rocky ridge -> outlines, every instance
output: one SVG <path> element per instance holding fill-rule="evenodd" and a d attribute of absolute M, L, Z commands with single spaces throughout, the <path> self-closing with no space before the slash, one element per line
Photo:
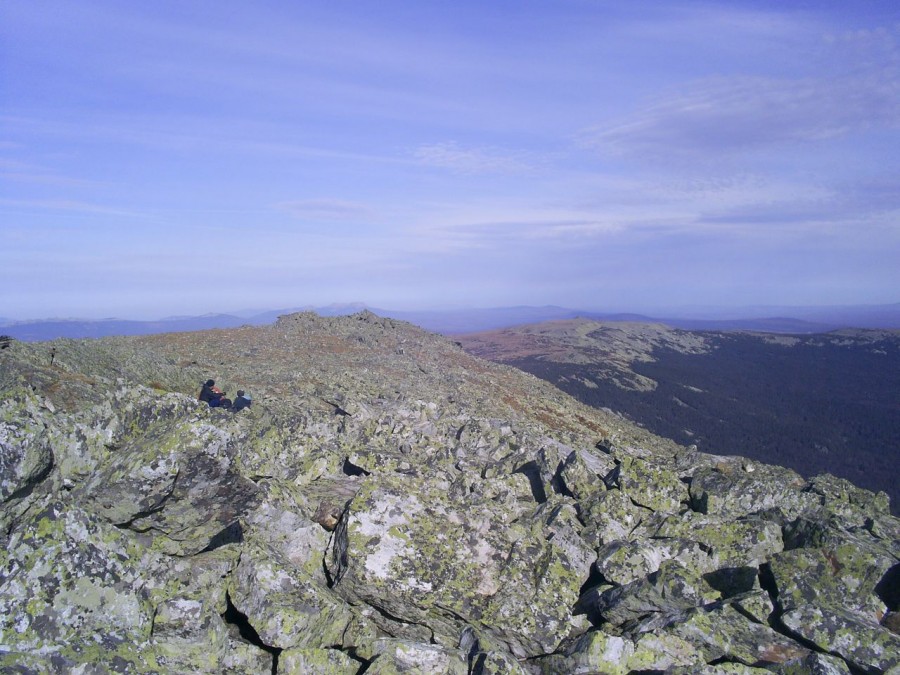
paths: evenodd
<path fill-rule="evenodd" d="M 589 409 L 534 377 L 469 356 L 450 340 L 366 312 L 343 319 L 291 314 L 271 326 L 141 337 L 26 344 L 14 342 L 0 352 L 0 670 L 19 673 L 196 672 L 205 673 L 752 673 L 875 673 L 900 671 L 900 521 L 889 514 L 888 499 L 827 475 L 805 480 L 792 471 L 739 458 L 707 455 L 649 434 L 608 411 Z M 208 376 L 230 393 L 240 387 L 254 395 L 253 408 L 234 414 L 200 405 L 195 392 Z"/>
<path fill-rule="evenodd" d="M 687 354 L 704 353 L 713 348 L 701 333 L 674 329 L 662 324 L 579 319 L 553 321 L 479 333 L 456 336 L 467 351 L 492 361 L 507 362 L 529 358 L 572 364 L 589 364 L 597 366 L 599 374 L 621 388 L 642 391 L 651 391 L 657 387 L 657 382 L 634 371 L 633 364 L 654 361 L 653 350 L 663 348 Z"/>

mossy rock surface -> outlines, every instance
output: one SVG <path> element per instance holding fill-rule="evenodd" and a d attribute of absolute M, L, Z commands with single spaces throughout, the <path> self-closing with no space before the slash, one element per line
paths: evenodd
<path fill-rule="evenodd" d="M 735 457 L 714 457 L 651 435 L 613 412 L 585 407 L 543 381 L 471 356 L 447 339 L 368 313 L 336 319 L 300 312 L 267 327 L 43 344 L 13 342 L 0 356 L 0 670 L 29 673 L 218 673 L 321 672 L 507 674 L 623 672 L 798 673 L 890 672 L 896 664 L 900 520 L 891 516 L 886 498 L 825 475 L 806 482 L 791 471 Z M 197 402 L 199 384 L 212 376 L 226 392 L 242 388 L 253 395 L 253 406 L 236 414 Z"/>

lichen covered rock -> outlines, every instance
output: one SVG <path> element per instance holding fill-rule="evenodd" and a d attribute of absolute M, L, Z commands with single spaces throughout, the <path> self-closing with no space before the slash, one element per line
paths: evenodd
<path fill-rule="evenodd" d="M 168 562 L 136 544 L 130 537 L 88 512 L 58 501 L 51 501 L 33 513 L 12 535 L 0 560 L 0 644 L 10 651 L 27 653 L 33 651 L 58 658 L 60 663 L 82 663 L 84 658 L 103 660 L 121 659 L 145 667 L 155 664 L 156 651 L 151 642 L 154 610 L 150 595 L 151 587 L 167 578 Z"/>
<path fill-rule="evenodd" d="M 24 673 L 358 673 L 494 674 L 603 673 L 876 673 L 897 670 L 900 528 L 885 499 L 827 475 L 804 482 L 793 472 L 735 457 L 713 457 L 647 434 L 612 412 L 585 408 L 541 380 L 475 359 L 444 338 L 368 313 L 337 319 L 302 313 L 282 317 L 274 326 L 199 333 L 54 343 L 58 357 L 50 367 L 46 345 L 13 342 L 0 356 L 0 670 Z M 197 402 L 196 388 L 212 374 L 224 388 L 251 390 L 254 407 L 236 414 Z"/>
<path fill-rule="evenodd" d="M 378 639 L 376 650 L 377 654 L 366 672 L 378 675 L 469 675 L 468 664 L 462 653 L 458 651 L 441 647 L 437 645 L 392 639 Z"/>
<path fill-rule="evenodd" d="M 360 671 L 360 663 L 344 652 L 334 649 L 308 648 L 291 648 L 280 652 L 278 663 L 278 672 L 284 675 L 354 675 Z"/>
<path fill-rule="evenodd" d="M 240 561 L 231 578 L 229 597 L 235 608 L 246 617 L 257 632 L 263 644 L 269 647 L 283 649 L 295 647 L 320 649 L 337 646 L 348 648 L 357 646 L 361 628 L 368 626 L 348 604 L 314 579 L 299 573 L 299 569 L 270 548 L 248 542 L 243 548 Z M 365 638 L 371 639 L 376 634 L 371 626 Z"/>
<path fill-rule="evenodd" d="M 24 497 L 49 471 L 53 463 L 53 454 L 46 429 L 49 410 L 41 410 L 40 404 L 34 396 L 21 391 L 16 395 L 0 402 L 0 502 L 6 502 L 12 499 Z"/>
<path fill-rule="evenodd" d="M 863 620 L 856 614 L 837 608 L 831 609 L 808 605 L 787 611 L 780 619 L 790 631 L 808 641 L 824 652 L 838 655 L 853 667 L 865 672 L 887 672 L 900 667 L 900 637 L 877 624 Z"/>
<path fill-rule="evenodd" d="M 582 560 L 580 567 L 546 535 L 539 521 L 528 527 L 513 523 L 513 515 L 492 501 L 475 502 L 458 498 L 443 481 L 388 477 L 369 477 L 350 505 L 344 522 L 336 533 L 332 563 L 336 590 L 349 598 L 378 607 L 380 611 L 411 624 L 426 625 L 438 640 L 452 645 L 466 624 L 477 625 L 522 657 L 551 651 L 572 627 L 570 608 L 588 575 L 589 561 Z"/>

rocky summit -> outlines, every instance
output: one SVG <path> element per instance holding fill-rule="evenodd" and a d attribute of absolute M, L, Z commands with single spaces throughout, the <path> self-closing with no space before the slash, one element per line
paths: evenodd
<path fill-rule="evenodd" d="M 806 480 L 791 470 L 730 456 L 715 456 L 651 435 L 610 411 L 589 408 L 530 375 L 468 355 L 454 341 L 365 312 L 350 317 L 326 318 L 306 313 L 283 316 L 272 326 L 137 337 L 26 343 L 11 341 L 0 352 L 0 671 L 12 673 L 407 673 L 472 675 L 582 673 L 900 673 L 900 520 L 891 516 L 887 498 L 826 474 Z M 233 413 L 197 401 L 200 385 L 210 377 L 231 397 L 241 388 L 253 398 L 252 407 Z"/>

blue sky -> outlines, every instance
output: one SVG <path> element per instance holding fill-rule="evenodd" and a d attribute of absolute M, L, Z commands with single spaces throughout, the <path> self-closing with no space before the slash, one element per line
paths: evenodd
<path fill-rule="evenodd" d="M 849 2 L 538 1 L 170 2 L 4 0 L 0 5 L 0 316 L 22 319 L 54 316 L 152 318 L 170 315 L 353 302 L 394 309 L 556 304 L 587 309 L 639 310 L 690 305 L 803 305 L 887 303 L 900 301 L 900 5 L 893 0 Z"/>

